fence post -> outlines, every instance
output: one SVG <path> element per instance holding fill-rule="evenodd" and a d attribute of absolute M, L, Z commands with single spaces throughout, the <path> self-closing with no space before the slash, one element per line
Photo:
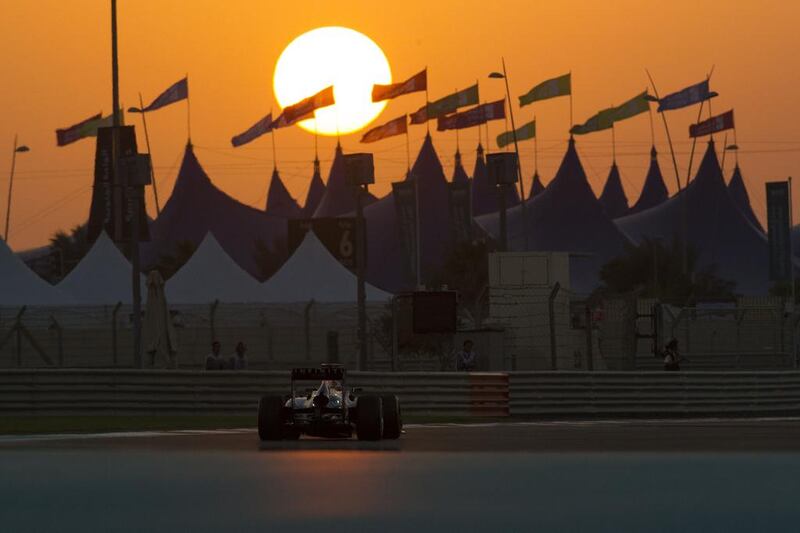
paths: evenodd
<path fill-rule="evenodd" d="M 122 305 L 122 302 L 117 302 L 112 312 L 112 361 L 114 367 L 118 366 L 118 312 Z"/>
<path fill-rule="evenodd" d="M 593 371 L 593 326 L 592 311 L 588 304 L 585 309 L 586 335 L 586 343 L 587 371 Z"/>
<path fill-rule="evenodd" d="M 216 311 L 220 300 L 215 300 L 210 307 L 209 319 L 211 338 L 211 343 L 217 340 L 216 330 L 215 325 L 215 319 Z"/>
<path fill-rule="evenodd" d="M 310 361 L 311 357 L 311 343 L 310 320 L 310 312 L 315 302 L 312 298 L 304 307 L 304 329 L 305 351 L 305 359 Z"/>
<path fill-rule="evenodd" d="M 57 338 L 58 360 L 58 366 L 63 368 L 64 364 L 63 341 L 63 330 L 53 314 L 51 314 L 50 317 L 51 322 L 51 326 L 56 332 Z"/>
<path fill-rule="evenodd" d="M 25 313 L 27 306 L 23 306 L 18 313 L 15 320 L 14 331 L 15 329 L 16 351 L 17 367 L 22 367 L 22 325 L 21 323 L 23 314 Z"/>
<path fill-rule="evenodd" d="M 391 365 L 391 369 L 393 372 L 398 370 L 399 364 L 399 356 L 398 352 L 399 348 L 398 334 L 397 319 L 398 319 L 397 312 L 397 296 L 393 296 L 391 300 L 392 328 L 392 342 Z"/>
<path fill-rule="evenodd" d="M 556 282 L 549 296 L 548 306 L 549 318 L 550 340 L 551 362 L 551 370 L 557 370 L 557 353 L 556 338 L 555 315 L 555 308 L 554 310 L 555 299 L 560 289 L 560 283 Z"/>

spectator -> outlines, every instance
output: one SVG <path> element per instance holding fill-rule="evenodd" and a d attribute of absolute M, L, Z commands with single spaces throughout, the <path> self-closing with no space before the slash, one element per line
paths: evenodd
<path fill-rule="evenodd" d="M 220 354 L 221 350 L 221 345 L 219 341 L 212 341 L 212 347 L 211 352 L 207 357 L 205 363 L 205 369 L 210 371 L 213 370 L 221 370 L 225 368 L 224 362 Z"/>
<path fill-rule="evenodd" d="M 673 338 L 666 344 L 664 352 L 664 371 L 680 371 L 680 362 L 683 360 L 680 356 L 678 350 L 678 343 L 677 339 Z"/>
<path fill-rule="evenodd" d="M 241 340 L 236 344 L 235 353 L 230 359 L 229 364 L 229 368 L 233 370 L 246 370 L 248 366 L 248 362 L 246 356 L 246 346 Z"/>
<path fill-rule="evenodd" d="M 473 350 L 473 343 L 469 338 L 463 342 L 463 349 L 456 354 L 456 366 L 457 370 L 470 372 L 475 370 L 477 362 L 477 355 Z"/>

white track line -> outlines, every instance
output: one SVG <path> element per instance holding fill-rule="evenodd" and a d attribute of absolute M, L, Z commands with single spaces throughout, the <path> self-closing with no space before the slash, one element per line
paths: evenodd
<path fill-rule="evenodd" d="M 517 427 L 536 426 L 540 427 L 559 426 L 564 427 L 646 425 L 670 426 L 699 424 L 781 422 L 800 422 L 800 417 L 760 417 L 756 418 L 705 418 L 671 419 L 581 420 L 570 420 L 499 422 L 405 424 L 404 428 L 408 429 L 487 428 L 506 426 Z M 255 428 L 233 428 L 231 429 L 204 430 L 135 431 L 96 433 L 72 433 L 0 436 L 0 444 L 7 443 L 42 442 L 55 441 L 130 438 L 148 438 L 172 436 L 192 436 L 215 435 L 256 434 Z"/>

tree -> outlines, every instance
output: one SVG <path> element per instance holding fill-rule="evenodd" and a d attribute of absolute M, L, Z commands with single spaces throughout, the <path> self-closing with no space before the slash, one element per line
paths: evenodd
<path fill-rule="evenodd" d="M 70 232 L 59 230 L 51 237 L 49 247 L 54 266 L 49 277 L 48 281 L 55 282 L 64 278 L 83 258 L 89 251 L 91 246 L 88 240 L 87 224 L 81 224 L 72 228 Z"/>
<path fill-rule="evenodd" d="M 686 305 L 701 301 L 734 299 L 735 282 L 720 278 L 716 272 L 716 265 L 703 268 L 698 268 L 696 251 L 690 248 L 688 252 L 688 266 L 687 273 L 683 272 L 681 242 L 675 239 L 670 245 L 666 245 L 660 240 L 645 239 L 639 246 L 627 246 L 624 254 L 610 261 L 601 268 L 600 275 L 603 285 L 598 292 L 600 296 L 638 292 L 640 296 L 656 298 L 680 305 Z"/>
<path fill-rule="evenodd" d="M 158 261 L 155 265 L 150 265 L 145 271 L 157 270 L 165 281 L 174 275 L 191 257 L 197 249 L 197 245 L 193 242 L 189 240 L 184 240 L 176 242 L 174 253 L 170 254 L 161 254 Z"/>

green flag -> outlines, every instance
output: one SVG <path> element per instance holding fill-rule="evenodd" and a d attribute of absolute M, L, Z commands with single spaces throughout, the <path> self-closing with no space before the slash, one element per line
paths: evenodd
<path fill-rule="evenodd" d="M 637 115 L 649 111 L 649 101 L 647 91 L 645 91 L 621 105 L 614 108 L 614 120 L 615 122 L 627 119 Z"/>
<path fill-rule="evenodd" d="M 477 84 L 442 98 L 434 102 L 428 103 L 428 118 L 430 119 L 456 111 L 458 108 L 473 105 L 477 105 L 479 101 L 478 85 Z"/>
<path fill-rule="evenodd" d="M 614 122 L 615 115 L 617 108 L 609 108 L 599 112 L 590 118 L 582 125 L 575 125 L 570 129 L 570 133 L 576 135 L 582 135 L 611 128 Z"/>
<path fill-rule="evenodd" d="M 526 94 L 519 97 L 519 103 L 520 107 L 530 104 L 537 101 L 571 94 L 571 73 L 555 78 L 547 80 L 537 85 Z"/>
<path fill-rule="evenodd" d="M 454 93 L 429 103 L 410 115 L 410 124 L 421 124 L 433 119 L 452 113 L 461 107 L 475 105 L 479 104 L 479 100 L 478 83 L 468 88 Z"/>
<path fill-rule="evenodd" d="M 534 120 L 516 129 L 516 137 L 517 141 L 521 141 L 531 139 L 536 136 L 536 124 Z M 500 149 L 514 142 L 514 132 L 504 132 L 497 136 L 497 144 Z"/>

